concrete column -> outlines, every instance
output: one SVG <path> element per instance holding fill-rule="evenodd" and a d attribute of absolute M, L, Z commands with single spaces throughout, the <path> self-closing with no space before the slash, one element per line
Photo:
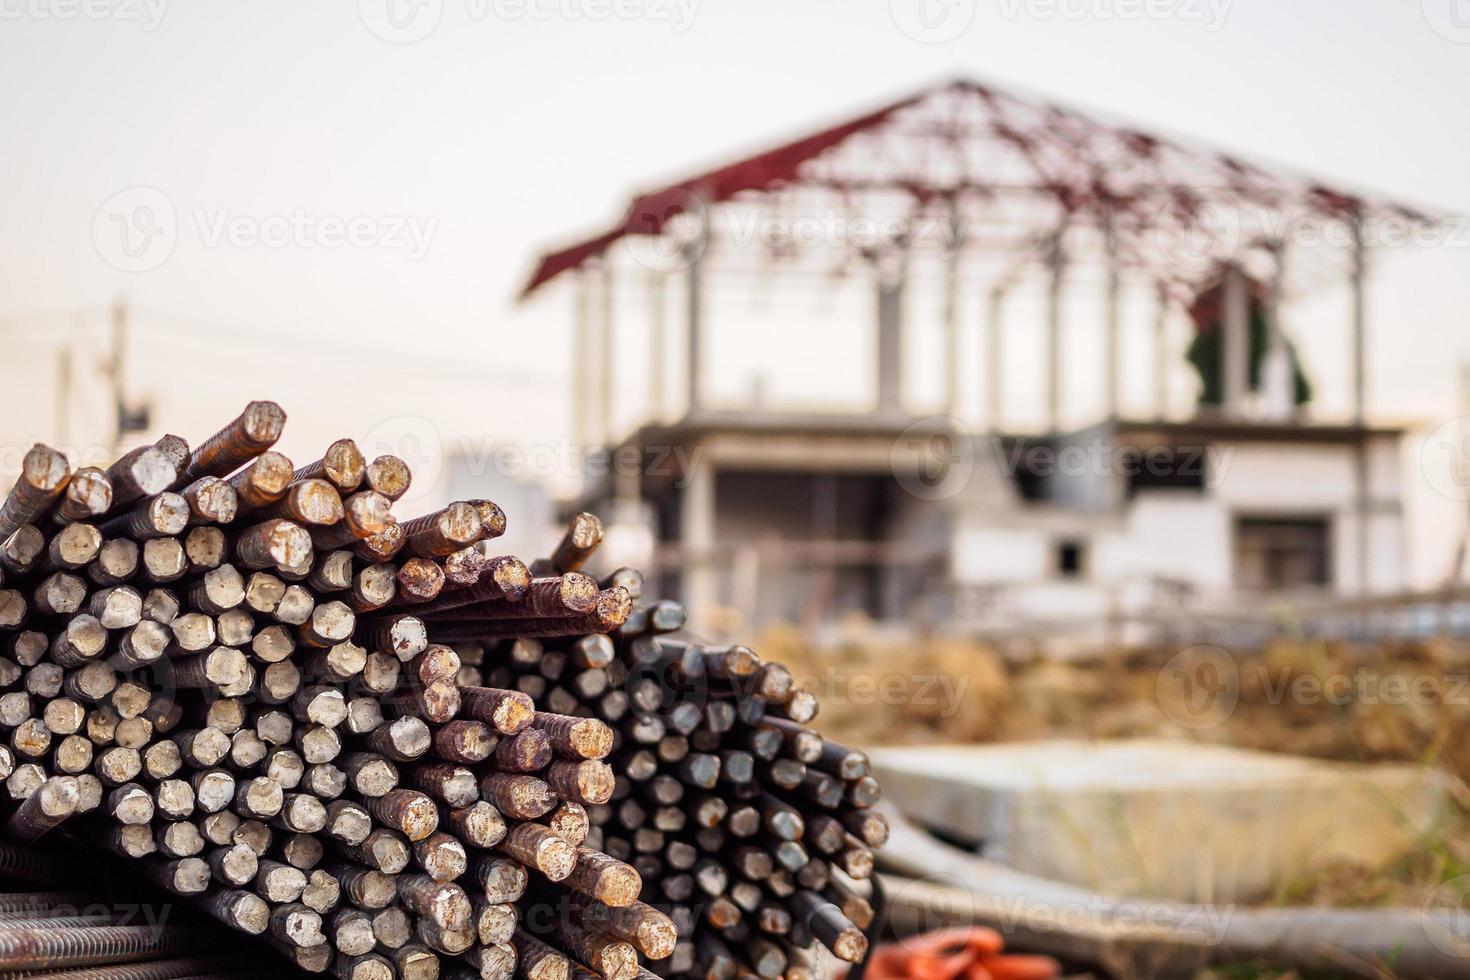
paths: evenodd
<path fill-rule="evenodd" d="M 1243 414 L 1248 386 L 1248 356 L 1249 300 L 1246 277 L 1238 265 L 1231 264 L 1225 268 L 1223 284 L 1222 330 L 1223 406 L 1226 415 L 1237 418 Z"/>
<path fill-rule="evenodd" d="M 1105 228 L 1107 268 L 1105 327 L 1104 379 L 1106 415 L 1110 418 L 1120 417 L 1120 343 L 1121 321 L 1121 265 L 1117 232 L 1110 219 Z"/>
<path fill-rule="evenodd" d="M 1366 427 L 1366 293 L 1367 255 L 1361 220 L 1356 217 L 1352 223 L 1353 249 L 1351 276 L 1352 303 L 1351 314 L 1352 322 L 1353 420 L 1358 425 Z M 1357 532 L 1359 592 L 1365 595 L 1369 592 L 1369 571 L 1371 567 L 1369 518 L 1370 500 L 1368 446 L 1366 438 L 1360 438 L 1355 457 L 1355 503 Z"/>
<path fill-rule="evenodd" d="M 952 418 L 957 414 L 960 395 L 960 341 L 959 306 L 961 242 L 962 231 L 958 219 L 957 210 L 951 206 L 948 218 L 948 235 L 944 287 L 944 305 L 943 309 L 945 337 L 944 392 L 944 412 Z"/>
<path fill-rule="evenodd" d="M 702 374 L 703 288 L 705 250 L 701 247 L 688 246 L 686 252 L 687 260 L 686 283 L 687 379 L 687 414 L 693 416 L 703 408 Z"/>
<path fill-rule="evenodd" d="M 663 420 L 666 410 L 667 314 L 665 288 L 666 274 L 654 271 L 649 278 L 650 332 L 649 416 L 652 421 L 658 422 Z"/>
<path fill-rule="evenodd" d="M 877 409 L 881 413 L 896 413 L 902 411 L 903 343 L 903 300 L 906 272 L 905 263 L 901 255 L 892 253 L 879 257 L 875 266 L 877 293 L 876 312 L 877 316 L 876 363 Z"/>
<path fill-rule="evenodd" d="M 1164 419 L 1168 412 L 1169 374 L 1168 325 L 1170 305 L 1170 299 L 1167 287 L 1162 282 L 1157 285 L 1154 325 L 1154 393 L 1153 397 L 1155 417 L 1160 420 Z"/>
<path fill-rule="evenodd" d="M 999 285 L 990 290 L 987 303 L 985 368 L 987 408 L 986 421 L 993 432 L 999 433 L 1002 427 L 1004 406 L 1003 377 L 1003 311 L 1004 289 Z"/>
<path fill-rule="evenodd" d="M 1274 262 L 1265 311 L 1268 333 L 1268 348 L 1262 368 L 1262 385 L 1266 418 L 1279 421 L 1290 419 L 1295 412 L 1295 396 L 1294 373 L 1281 319 L 1280 310 L 1283 295 L 1285 270 L 1285 242 L 1274 243 L 1271 251 Z"/>
<path fill-rule="evenodd" d="M 1366 246 L 1360 219 L 1352 223 L 1353 247 L 1351 275 L 1352 384 L 1352 408 L 1354 421 L 1358 424 L 1364 424 L 1366 417 L 1366 297 L 1365 286 L 1367 270 Z"/>
<path fill-rule="evenodd" d="M 615 280 L 612 264 L 604 256 L 600 270 L 600 333 L 598 346 L 599 360 L 599 374 L 598 383 L 599 395 L 597 429 L 603 446 L 611 446 L 615 437 L 614 409 L 615 401 Z"/>
<path fill-rule="evenodd" d="M 593 438 L 591 422 L 592 350 L 591 338 L 592 298 L 589 272 L 584 268 L 576 272 L 571 349 L 572 373 L 571 397 L 573 441 L 581 448 L 588 448 Z"/>
<path fill-rule="evenodd" d="M 1356 445 L 1353 459 L 1354 469 L 1354 499 L 1353 503 L 1356 556 L 1356 592 L 1361 595 L 1367 595 L 1370 590 L 1370 570 L 1372 565 L 1370 515 L 1371 509 L 1370 494 L 1369 449 L 1367 437 L 1361 437 Z"/>
<path fill-rule="evenodd" d="M 1060 430 L 1062 409 L 1061 396 L 1063 353 L 1061 345 L 1062 321 L 1061 305 L 1065 265 L 1061 232 L 1052 237 L 1046 262 L 1050 273 L 1047 306 L 1047 352 L 1045 386 L 1046 410 L 1046 427 L 1049 432 L 1056 432 Z"/>
<path fill-rule="evenodd" d="M 706 630 L 718 596 L 718 585 L 713 552 L 715 540 L 716 502 L 714 465 L 705 458 L 703 452 L 692 452 L 690 467 L 686 474 L 680 501 L 680 556 L 682 561 L 683 599 L 689 613 L 691 626 L 697 633 Z"/>

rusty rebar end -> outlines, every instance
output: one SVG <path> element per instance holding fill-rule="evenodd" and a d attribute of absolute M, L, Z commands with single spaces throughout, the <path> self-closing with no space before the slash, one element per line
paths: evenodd
<path fill-rule="evenodd" d="M 261 400 L 249 402 L 239 418 L 239 430 L 243 440 L 252 446 L 266 449 L 278 441 L 283 432 L 286 414 L 279 404 L 272 401 Z"/>
<path fill-rule="evenodd" d="M 70 469 L 66 456 L 59 451 L 37 442 L 23 457 L 21 480 L 33 490 L 48 494 L 59 493 L 64 487 L 70 475 Z"/>
<path fill-rule="evenodd" d="M 394 455 L 381 455 L 368 464 L 365 475 L 366 480 L 370 488 L 392 500 L 397 500 L 407 491 L 411 483 L 411 470 L 403 460 Z"/>
<path fill-rule="evenodd" d="M 510 556 L 506 556 L 491 559 L 491 577 L 507 600 L 513 602 L 519 601 L 531 587 L 532 577 L 530 570 L 521 559 Z"/>

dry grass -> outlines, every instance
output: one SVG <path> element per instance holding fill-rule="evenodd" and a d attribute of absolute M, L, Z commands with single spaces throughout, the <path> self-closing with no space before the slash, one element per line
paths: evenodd
<path fill-rule="evenodd" d="M 1436 764 L 1470 782 L 1470 686 L 1457 680 L 1470 675 L 1460 651 L 1423 644 L 1374 651 L 1366 657 L 1328 644 L 1282 644 L 1261 653 L 1236 657 L 1239 703 L 1220 723 L 1206 728 L 1182 723 L 1177 689 L 1159 680 L 1170 651 L 1117 654 L 1062 662 L 1039 659 L 1012 661 L 975 642 L 935 636 L 903 642 L 891 641 L 854 620 L 832 647 L 817 649 L 799 629 L 771 627 L 759 638 L 758 650 L 789 665 L 823 696 L 820 724 L 832 737 L 869 745 L 1012 740 L 1041 737 L 1173 737 L 1348 761 L 1393 761 Z M 1337 683 L 1333 696 L 1301 699 L 1292 692 Z M 1396 696 L 1403 687 L 1418 684 L 1421 692 L 1406 699 Z M 874 697 L 871 692 L 886 690 L 898 697 Z"/>
<path fill-rule="evenodd" d="M 818 727 L 832 737 L 859 745 L 988 742 L 1055 737 L 1156 737 L 1194 740 L 1343 761 L 1390 761 L 1440 766 L 1459 779 L 1457 805 L 1412 853 L 1387 872 L 1371 874 L 1349 867 L 1332 867 L 1284 886 L 1273 899 L 1279 903 L 1346 906 L 1421 905 L 1445 882 L 1470 874 L 1470 689 L 1457 679 L 1468 676 L 1466 651 L 1452 645 L 1412 644 L 1363 652 L 1336 644 L 1283 643 L 1260 653 L 1236 657 L 1239 704 L 1211 728 L 1180 725 L 1179 690 L 1159 679 L 1171 651 L 1121 653 L 1073 661 L 1009 660 L 978 643 L 935 636 L 905 643 L 886 639 L 860 621 L 852 621 L 832 648 L 816 649 L 798 629 L 783 627 L 767 630 L 756 649 L 791 666 L 823 695 Z M 1309 696 L 1335 683 L 1331 697 Z M 897 697 L 868 696 L 886 690 Z"/>

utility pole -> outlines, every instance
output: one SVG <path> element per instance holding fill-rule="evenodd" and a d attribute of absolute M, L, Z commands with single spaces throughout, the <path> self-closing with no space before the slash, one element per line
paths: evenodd
<path fill-rule="evenodd" d="M 114 457 L 121 452 L 124 435 L 129 426 L 129 414 L 125 390 L 125 375 L 128 326 L 128 312 L 125 299 L 118 297 L 111 308 L 111 351 L 107 371 L 112 390 L 115 410 L 115 424 L 112 450 Z"/>
<path fill-rule="evenodd" d="M 128 347 L 130 316 L 126 300 L 120 297 L 114 302 L 110 312 L 111 352 L 104 369 L 112 389 L 115 412 L 115 424 L 113 438 L 113 455 L 121 453 L 127 434 L 146 431 L 151 423 L 151 407 L 150 403 L 134 404 L 128 400 L 126 388 L 126 362 Z"/>
<path fill-rule="evenodd" d="M 58 446 L 66 447 L 69 442 L 69 409 L 71 397 L 72 369 L 72 351 L 69 338 L 57 350 L 57 364 L 55 412 L 55 439 Z"/>

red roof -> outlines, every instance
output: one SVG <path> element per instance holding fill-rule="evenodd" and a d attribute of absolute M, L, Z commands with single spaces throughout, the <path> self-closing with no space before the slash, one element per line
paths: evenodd
<path fill-rule="evenodd" d="M 1413 208 L 1378 202 L 1276 169 L 1268 170 L 1216 151 L 1190 147 L 1128 127 L 1103 123 L 1089 115 L 962 78 L 932 86 L 854 118 L 746 158 L 634 197 L 621 220 L 603 234 L 542 256 L 521 295 L 527 296 L 554 278 L 603 254 L 624 236 L 661 234 L 674 217 L 695 207 L 711 208 L 740 196 L 772 195 L 797 186 L 820 187 L 848 198 L 877 190 L 905 193 L 920 207 L 935 200 L 990 199 L 1003 192 L 1046 198 L 1053 216 L 1035 220 L 1039 230 L 1082 215 L 1106 219 L 1124 235 L 1182 229 L 1209 209 L 1232 208 L 1232 220 L 1269 211 L 1343 219 L 1378 211 L 1415 223 L 1429 220 Z"/>

